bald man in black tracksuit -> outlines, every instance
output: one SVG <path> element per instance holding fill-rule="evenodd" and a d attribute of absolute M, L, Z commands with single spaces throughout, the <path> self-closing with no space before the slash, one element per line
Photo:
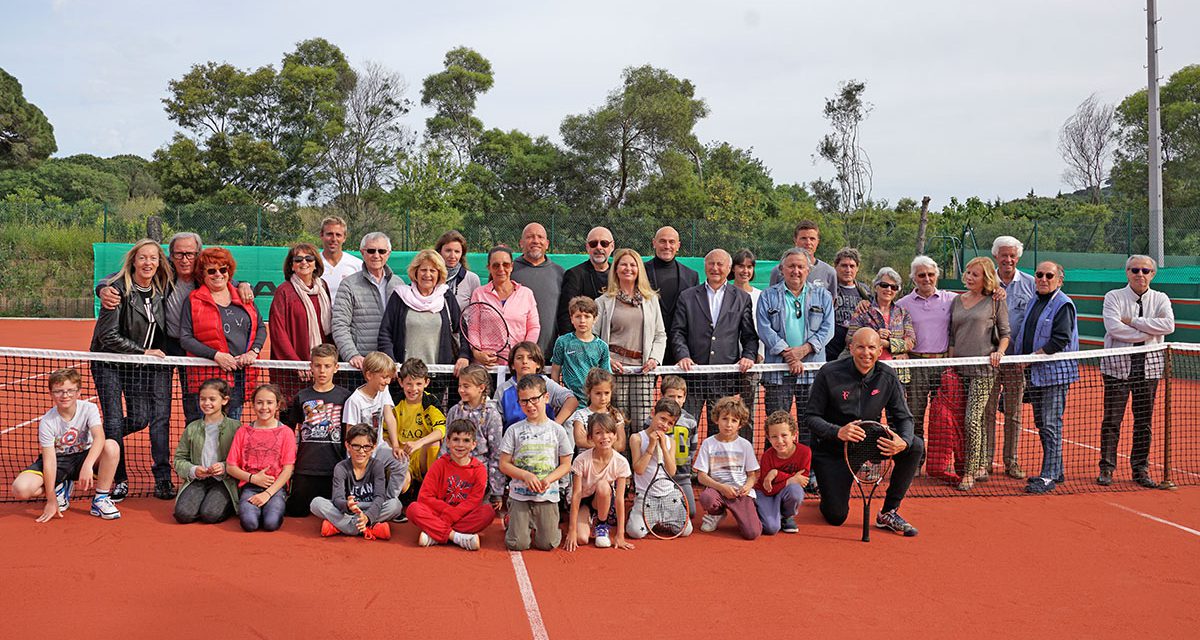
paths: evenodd
<path fill-rule="evenodd" d="M 832 525 L 839 526 L 848 518 L 850 487 L 853 479 L 844 457 L 845 441 L 860 441 L 866 435 L 856 422 L 862 420 L 879 421 L 886 410 L 887 423 L 894 434 L 892 439 L 879 441 L 881 452 L 894 458 L 894 468 L 881 511 L 875 522 L 877 527 L 889 529 L 905 536 L 917 536 L 917 530 L 896 513 L 919 467 L 924 449 L 923 440 L 914 434 L 913 419 L 905 400 L 903 386 L 890 366 L 876 364 L 881 350 L 879 335 L 872 329 L 861 329 L 855 333 L 850 346 L 852 356 L 824 365 L 816 374 L 804 419 L 812 435 L 812 469 L 822 490 L 820 508 L 823 517 Z"/>

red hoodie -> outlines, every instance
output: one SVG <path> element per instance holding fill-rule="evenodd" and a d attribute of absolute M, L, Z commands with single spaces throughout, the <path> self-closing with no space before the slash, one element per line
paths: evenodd
<path fill-rule="evenodd" d="M 434 513 L 447 516 L 451 521 L 456 521 L 483 502 L 488 487 L 486 465 L 472 456 L 467 466 L 460 466 L 453 461 L 450 455 L 445 455 L 435 461 L 425 475 L 418 497 L 418 501 L 431 509 Z"/>

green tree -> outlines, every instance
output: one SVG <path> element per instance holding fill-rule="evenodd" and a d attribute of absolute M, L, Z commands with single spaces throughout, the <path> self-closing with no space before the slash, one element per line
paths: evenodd
<path fill-rule="evenodd" d="M 325 156 L 332 142 L 343 130 L 344 103 L 356 80 L 340 49 L 320 38 L 298 43 L 295 50 L 285 55 L 279 72 L 269 65 L 250 71 L 212 62 L 196 65 L 182 78 L 169 82 L 169 96 L 163 101 L 169 118 L 191 135 L 176 134 L 171 143 L 154 153 L 154 170 L 168 202 L 182 203 L 210 197 L 231 203 L 246 200 L 261 202 L 295 197 L 318 186 Z"/>
<path fill-rule="evenodd" d="M 566 145 L 577 158 L 578 166 L 594 177 L 605 198 L 605 206 L 614 209 L 623 206 L 629 193 L 643 187 L 654 175 L 662 173 L 660 163 L 668 152 L 674 151 L 692 159 L 695 165 L 700 165 L 702 150 L 693 132 L 695 124 L 709 113 L 704 100 L 695 97 L 695 87 L 689 80 L 677 78 L 665 70 L 646 65 L 624 69 L 622 86 L 610 93 L 603 105 L 585 114 L 568 116 L 561 125 L 560 132 Z"/>
<path fill-rule="evenodd" d="M 1168 217 L 1167 226 L 1171 226 L 1170 209 L 1200 206 L 1200 65 L 1189 65 L 1174 73 L 1160 89 L 1163 167 L 1163 198 Z M 1114 154 L 1115 159 L 1111 174 L 1113 184 L 1119 194 L 1140 209 L 1144 208 L 1148 195 L 1147 149 L 1148 141 L 1148 100 L 1144 88 L 1125 98 L 1116 109 L 1118 147 Z"/>
<path fill-rule="evenodd" d="M 473 115 L 478 96 L 492 88 L 494 80 L 490 62 L 476 51 L 466 47 L 459 47 L 448 52 L 444 60 L 444 70 L 426 77 L 423 83 L 421 102 L 422 106 L 433 106 L 435 113 L 426 120 L 426 138 L 430 143 L 442 145 L 452 150 L 459 165 L 465 164 L 469 158 L 470 151 L 483 131 L 483 123 Z"/>
<path fill-rule="evenodd" d="M 47 158 L 57 150 L 53 128 L 41 109 L 25 100 L 22 86 L 16 78 L 0 68 L 0 169 L 32 166 Z"/>
<path fill-rule="evenodd" d="M 823 114 L 830 124 L 832 131 L 820 140 L 817 150 L 818 156 L 833 165 L 836 173 L 833 179 L 822 184 L 819 190 L 826 202 L 842 215 L 846 236 L 855 244 L 861 244 L 861 238 L 851 235 L 851 219 L 859 210 L 869 206 L 872 187 L 872 170 L 870 160 L 860 142 L 860 127 L 873 109 L 873 105 L 863 99 L 867 83 L 853 80 L 840 83 L 836 96 L 826 99 Z M 865 223 L 865 216 L 861 216 L 860 231 Z M 831 197 L 836 188 L 836 201 Z"/>

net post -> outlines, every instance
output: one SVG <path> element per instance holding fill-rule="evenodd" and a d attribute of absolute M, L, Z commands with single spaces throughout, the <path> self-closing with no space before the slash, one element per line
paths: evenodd
<path fill-rule="evenodd" d="M 1173 348 L 1168 345 L 1165 351 L 1165 359 L 1163 375 L 1165 388 L 1164 392 L 1163 419 L 1164 423 L 1163 478 L 1159 485 L 1159 489 L 1173 490 L 1178 487 L 1171 479 L 1172 428 L 1173 424 L 1172 409 Z"/>

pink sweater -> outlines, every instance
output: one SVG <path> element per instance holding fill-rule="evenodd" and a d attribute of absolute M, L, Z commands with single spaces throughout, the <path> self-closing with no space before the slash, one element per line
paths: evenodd
<path fill-rule="evenodd" d="M 527 341 L 537 342 L 540 333 L 540 320 L 534 296 L 531 289 L 513 281 L 515 290 L 503 303 L 496 295 L 493 284 L 489 283 L 475 289 L 471 296 L 471 302 L 487 302 L 499 310 L 504 317 L 510 334 L 510 347 L 518 342 Z M 507 362 L 509 349 L 505 349 L 498 355 Z"/>

